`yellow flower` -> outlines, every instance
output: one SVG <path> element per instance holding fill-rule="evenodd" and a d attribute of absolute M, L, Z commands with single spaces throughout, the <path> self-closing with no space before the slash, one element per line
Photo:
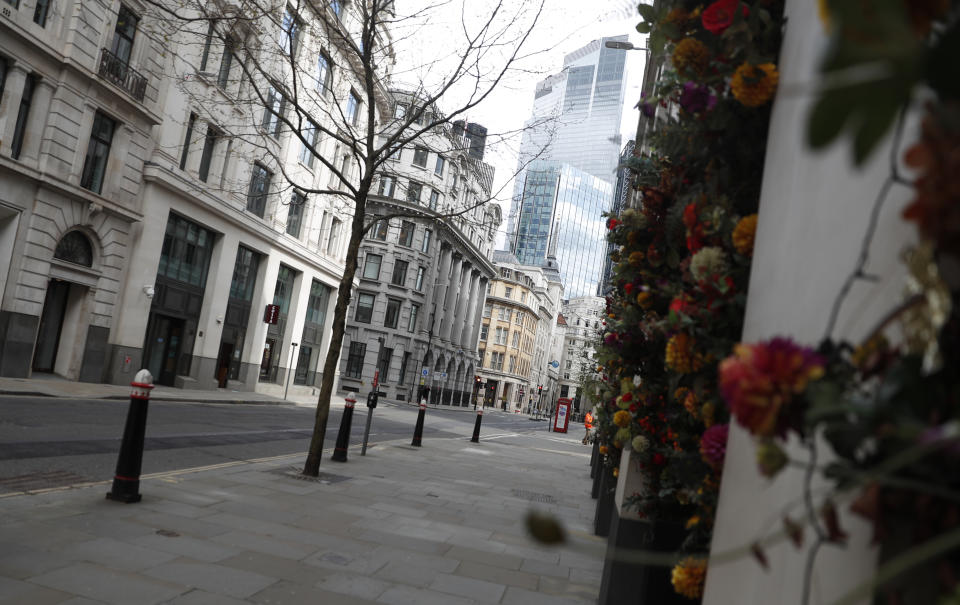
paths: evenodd
<path fill-rule="evenodd" d="M 614 477 L 618 477 L 619 472 L 619 468 L 618 467 L 614 467 L 612 473 Z"/>
<path fill-rule="evenodd" d="M 628 261 L 631 265 L 638 266 L 643 260 L 644 256 L 643 252 L 639 251 L 635 251 L 629 254 Z"/>
<path fill-rule="evenodd" d="M 714 424 L 715 420 L 715 405 L 711 402 L 707 402 L 702 406 L 700 411 L 702 416 L 703 421 L 706 428 L 710 428 Z"/>
<path fill-rule="evenodd" d="M 702 596 L 706 573 L 707 562 L 705 558 L 687 557 L 675 566 L 672 571 L 672 583 L 676 592 L 690 599 L 700 599 Z"/>
<path fill-rule="evenodd" d="M 623 428 L 628 427 L 632 419 L 632 416 L 630 412 L 626 410 L 618 410 L 614 415 L 613 420 L 614 424 Z"/>
<path fill-rule="evenodd" d="M 637 304 L 641 307 L 646 309 L 650 306 L 651 302 L 652 295 L 647 291 L 643 291 L 638 294 L 636 298 Z"/>
<path fill-rule="evenodd" d="M 697 515 L 693 515 L 695 516 L 690 517 L 686 523 L 686 529 L 690 529 L 694 527 L 700 523 L 700 517 Z"/>
<path fill-rule="evenodd" d="M 773 96 L 777 86 L 779 75 L 775 65 L 771 62 L 758 65 L 754 65 L 744 62 L 735 72 L 731 80 L 731 89 L 734 97 L 743 105 L 749 107 L 759 107 L 770 101 Z"/>
<path fill-rule="evenodd" d="M 675 47 L 672 56 L 672 61 L 674 66 L 681 74 L 685 73 L 694 75 L 702 73 L 706 68 L 710 59 L 709 55 L 709 51 L 703 43 L 694 38 L 683 38 Z"/>
<path fill-rule="evenodd" d="M 695 392 L 691 391 L 686 395 L 683 401 L 684 406 L 687 411 L 695 418 L 699 418 L 699 403 Z"/>
<path fill-rule="evenodd" d="M 681 373 L 690 373 L 699 371 L 703 364 L 703 358 L 701 354 L 693 352 L 694 347 L 696 343 L 695 339 L 686 333 L 681 332 L 670 338 L 666 347 L 665 361 L 667 366 L 674 371 Z"/>
<path fill-rule="evenodd" d="M 599 453 L 602 455 L 606 455 L 608 452 L 608 447 L 604 445 L 601 445 L 598 449 Z"/>
<path fill-rule="evenodd" d="M 757 223 L 757 214 L 752 214 L 740 219 L 734 229 L 732 235 L 732 239 L 734 247 L 741 255 L 748 256 L 752 253 Z"/>

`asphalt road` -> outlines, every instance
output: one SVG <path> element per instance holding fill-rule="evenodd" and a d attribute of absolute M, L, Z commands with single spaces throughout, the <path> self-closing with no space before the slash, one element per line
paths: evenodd
<path fill-rule="evenodd" d="M 0 494 L 106 480 L 113 476 L 128 407 L 125 401 L 28 397 L 0 397 Z M 142 474 L 188 469 L 236 461 L 307 453 L 315 412 L 313 408 L 283 405 L 208 404 L 154 401 L 149 406 Z M 380 405 L 374 412 L 370 437 L 371 456 L 378 442 L 412 438 L 417 411 L 415 407 Z M 430 438 L 471 438 L 476 417 L 471 409 L 428 409 L 422 443 L 428 450 Z M 488 411 L 484 417 L 480 438 L 509 439 L 528 431 L 546 431 L 546 422 L 532 422 L 527 416 Z M 349 456 L 359 456 L 367 410 L 361 403 L 353 415 Z M 332 410 L 323 446 L 333 448 L 341 420 L 341 411 Z M 321 464 L 326 467 L 338 465 L 325 457 Z"/>

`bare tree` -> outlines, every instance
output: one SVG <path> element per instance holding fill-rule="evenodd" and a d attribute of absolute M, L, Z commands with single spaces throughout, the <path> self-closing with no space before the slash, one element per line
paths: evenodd
<path fill-rule="evenodd" d="M 417 37 L 437 14 L 451 15 L 449 3 L 425 4 L 404 15 L 398 12 L 406 4 L 386 0 L 145 0 L 154 14 L 162 37 L 168 40 L 175 80 L 217 126 L 213 134 L 236 143 L 233 154 L 262 164 L 265 174 L 279 174 L 281 181 L 270 186 L 335 200 L 349 225 L 343 272 L 339 284 L 328 350 L 323 368 L 313 434 L 303 474 L 317 475 L 361 242 L 374 221 L 365 211 L 378 171 L 396 149 L 413 144 L 428 133 L 446 132 L 482 102 L 535 52 L 528 52 L 529 37 L 543 9 L 543 0 L 538 4 L 493 1 L 480 16 L 471 14 L 474 4 L 462 2 L 459 21 L 447 23 L 447 35 L 430 43 Z M 496 195 L 466 205 L 444 208 L 433 220 L 470 220 L 476 207 Z M 299 144 L 301 163 L 317 164 L 330 179 L 322 180 L 289 159 L 291 146 L 278 144 L 280 134 Z M 191 78 L 204 78 L 223 92 L 230 91 L 231 111 L 215 98 L 188 85 Z M 401 114 L 395 111 L 390 89 L 398 85 L 415 101 Z M 219 186 L 231 188 L 238 198 L 245 193 L 242 183 L 224 178 Z M 411 54 L 413 49 L 424 57 L 410 66 L 398 54 Z M 245 194 L 255 201 L 252 184 Z M 254 203 L 252 211 L 264 211 Z"/>

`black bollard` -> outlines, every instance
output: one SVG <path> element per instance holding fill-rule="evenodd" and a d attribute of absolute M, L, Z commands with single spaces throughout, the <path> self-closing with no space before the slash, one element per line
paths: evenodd
<path fill-rule="evenodd" d="M 478 444 L 483 412 L 483 408 L 479 408 L 477 415 L 473 435 L 470 441 Z"/>
<path fill-rule="evenodd" d="M 599 444 L 600 440 L 594 436 L 593 446 L 592 448 L 590 464 L 591 468 L 590 477 L 591 479 L 595 476 L 597 464 L 597 460 L 599 456 Z"/>
<path fill-rule="evenodd" d="M 345 406 L 334 450 L 331 459 L 340 462 L 347 462 L 347 452 L 354 408 L 356 401 L 355 395 L 349 392 L 345 398 Z"/>
<path fill-rule="evenodd" d="M 426 403 L 426 399 L 421 399 L 418 416 L 415 427 L 412 444 L 410 445 L 420 447 L 421 445 L 424 423 L 425 413 L 427 405 Z"/>
<path fill-rule="evenodd" d="M 107 499 L 128 503 L 140 502 L 141 498 L 139 491 L 139 479 L 141 470 L 150 390 L 154 388 L 150 372 L 142 368 L 135 376 L 134 381 L 130 384 L 133 388 L 115 474 L 110 492 L 105 495 Z"/>

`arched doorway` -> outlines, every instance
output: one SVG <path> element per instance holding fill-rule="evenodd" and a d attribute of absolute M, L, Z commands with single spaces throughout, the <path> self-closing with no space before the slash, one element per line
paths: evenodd
<path fill-rule="evenodd" d="M 79 371 L 80 359 L 85 335 L 81 333 L 84 325 L 85 301 L 89 286 L 53 276 L 48 282 L 32 362 L 32 370 L 36 372 L 58 373 L 74 379 Z M 63 267 L 66 271 L 57 271 L 56 274 L 69 273 L 73 267 L 93 268 L 94 248 L 89 238 L 79 230 L 73 230 L 66 233 L 57 244 L 53 255 L 54 267 Z"/>

